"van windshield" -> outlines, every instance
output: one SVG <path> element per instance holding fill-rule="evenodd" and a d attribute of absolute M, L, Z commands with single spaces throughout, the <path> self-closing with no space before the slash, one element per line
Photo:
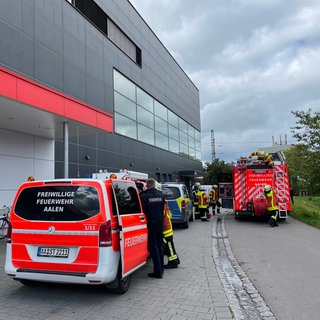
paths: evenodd
<path fill-rule="evenodd" d="M 100 210 L 99 198 L 96 188 L 89 186 L 47 186 L 33 187 L 23 189 L 17 200 L 17 202 L 14 210 L 17 215 L 24 219 L 42 221 L 77 221 L 84 220 L 97 215 Z"/>

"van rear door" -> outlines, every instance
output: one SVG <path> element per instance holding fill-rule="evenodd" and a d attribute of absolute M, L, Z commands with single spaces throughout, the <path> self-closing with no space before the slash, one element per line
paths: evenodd
<path fill-rule="evenodd" d="M 103 197 L 102 184 L 94 180 L 70 180 L 62 181 L 57 180 L 45 182 L 35 182 L 23 185 L 18 192 L 13 208 L 12 218 L 12 264 L 17 269 L 26 272 L 34 272 L 83 275 L 96 272 L 99 254 L 99 227 L 106 219 Z"/>
<path fill-rule="evenodd" d="M 118 209 L 120 232 L 120 242 L 122 265 L 122 275 L 125 276 L 129 274 L 147 262 L 148 251 L 148 237 L 146 219 L 145 215 L 142 212 L 140 200 L 134 181 L 118 180 L 112 180 L 112 183 Z"/>

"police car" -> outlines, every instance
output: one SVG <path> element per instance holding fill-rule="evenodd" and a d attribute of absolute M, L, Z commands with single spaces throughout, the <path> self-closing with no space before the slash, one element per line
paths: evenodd
<path fill-rule="evenodd" d="M 172 216 L 172 223 L 181 225 L 184 229 L 189 227 L 189 221 L 193 221 L 193 207 L 191 199 L 190 199 L 188 190 L 185 184 L 179 183 L 166 183 L 162 185 L 162 192 L 168 204 L 168 206 Z"/>

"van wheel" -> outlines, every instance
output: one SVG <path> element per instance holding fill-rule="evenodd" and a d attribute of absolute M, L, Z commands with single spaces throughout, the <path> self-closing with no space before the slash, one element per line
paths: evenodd
<path fill-rule="evenodd" d="M 123 294 L 127 292 L 130 286 L 131 280 L 131 274 L 125 277 L 121 278 L 122 276 L 121 269 L 121 265 L 118 270 L 117 276 L 115 280 L 112 283 L 112 287 L 108 287 L 108 285 L 107 284 L 107 288 L 109 288 L 111 292 L 118 294 Z"/>
<path fill-rule="evenodd" d="M 37 286 L 41 284 L 37 281 L 35 281 L 24 279 L 20 280 L 18 280 L 20 283 L 26 286 Z"/>
<path fill-rule="evenodd" d="M 189 228 L 189 224 L 188 221 L 189 223 L 188 218 L 182 225 L 182 226 L 184 229 L 188 229 Z"/>

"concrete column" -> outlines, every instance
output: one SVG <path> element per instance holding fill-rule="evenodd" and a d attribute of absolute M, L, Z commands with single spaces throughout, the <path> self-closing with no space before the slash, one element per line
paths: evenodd
<path fill-rule="evenodd" d="M 68 178 L 69 176 L 69 133 L 68 122 L 63 122 L 63 136 L 64 154 L 64 178 Z"/>

